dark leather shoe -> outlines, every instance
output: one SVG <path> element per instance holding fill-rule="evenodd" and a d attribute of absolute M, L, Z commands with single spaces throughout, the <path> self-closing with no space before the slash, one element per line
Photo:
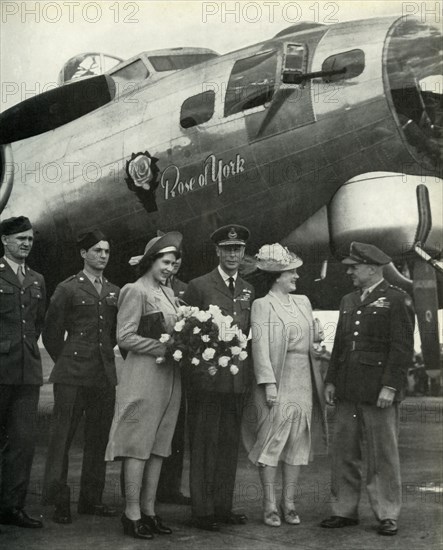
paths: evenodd
<path fill-rule="evenodd" d="M 12 508 L 4 511 L 3 512 L 0 517 L 0 523 L 8 525 L 14 525 L 19 527 L 30 528 L 42 528 L 43 526 L 42 522 L 28 516 L 24 510 L 16 508 Z"/>
<path fill-rule="evenodd" d="M 248 519 L 246 515 L 244 514 L 231 512 L 229 513 L 220 515 L 216 514 L 215 518 L 217 522 L 234 525 L 242 525 L 247 523 Z"/>
<path fill-rule="evenodd" d="M 187 505 L 187 506 L 191 505 L 191 498 L 186 496 L 179 492 L 174 494 L 157 494 L 157 501 L 161 503 L 181 505 Z"/>
<path fill-rule="evenodd" d="M 52 518 L 54 522 L 61 524 L 68 524 L 72 523 L 72 519 L 69 505 L 67 506 L 56 506 L 54 512 L 53 516 Z"/>
<path fill-rule="evenodd" d="M 151 531 L 156 534 L 172 534 L 172 530 L 168 527 L 163 524 L 160 517 L 158 515 L 152 516 L 145 515 L 142 511 L 141 515 L 141 519 L 142 523 L 148 526 Z"/>
<path fill-rule="evenodd" d="M 146 540 L 153 539 L 153 535 L 151 531 L 147 525 L 143 523 L 141 519 L 135 520 L 131 520 L 127 518 L 126 514 L 122 514 L 121 521 L 123 528 L 124 534 L 139 539 L 144 539 Z"/>
<path fill-rule="evenodd" d="M 193 526 L 199 529 L 210 531 L 220 531 L 220 525 L 216 520 L 214 516 L 199 516 L 193 518 L 192 523 Z"/>
<path fill-rule="evenodd" d="M 397 534 L 398 530 L 397 524 L 396 520 L 388 519 L 386 519 L 381 521 L 378 530 L 378 534 L 386 536 L 392 536 Z"/>
<path fill-rule="evenodd" d="M 324 528 L 341 528 L 349 526 L 353 526 L 358 525 L 359 521 L 355 519 L 348 518 L 339 516 L 332 516 L 324 520 L 319 525 Z"/>
<path fill-rule="evenodd" d="M 103 504 L 88 504 L 78 503 L 78 513 L 81 514 L 93 515 L 103 517 L 115 517 L 119 514 L 116 508 Z"/>

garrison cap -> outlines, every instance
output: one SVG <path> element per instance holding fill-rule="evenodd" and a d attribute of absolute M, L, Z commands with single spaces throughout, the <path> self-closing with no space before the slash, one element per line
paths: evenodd
<path fill-rule="evenodd" d="M 108 238 L 98 229 L 95 229 L 91 231 L 78 236 L 77 243 L 80 250 L 85 249 L 83 250 L 88 250 L 97 243 L 101 241 L 105 241 L 109 242 Z"/>
<path fill-rule="evenodd" d="M 357 242 L 352 242 L 350 246 L 350 251 L 349 256 L 342 260 L 342 264 L 354 265 L 356 264 L 383 265 L 390 263 L 392 259 L 382 251 L 374 245 Z"/>
<path fill-rule="evenodd" d="M 1 235 L 10 235 L 20 233 L 33 228 L 30 221 L 27 217 L 23 216 L 18 217 L 13 217 L 3 220 L 0 225 L 0 231 Z"/>
<path fill-rule="evenodd" d="M 239 225 L 235 224 L 231 224 L 219 228 L 211 234 L 210 239 L 218 246 L 242 245 L 244 246 L 250 235 L 249 231 L 246 227 Z"/>

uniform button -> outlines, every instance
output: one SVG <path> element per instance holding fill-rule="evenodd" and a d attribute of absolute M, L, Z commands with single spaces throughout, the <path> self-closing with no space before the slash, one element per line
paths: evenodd
<path fill-rule="evenodd" d="M 83 336 L 83 332 L 82 333 L 81 331 L 80 336 Z"/>
<path fill-rule="evenodd" d="M 235 313 L 234 311 L 234 315 L 237 315 L 236 311 Z"/>
<path fill-rule="evenodd" d="M 24 290 L 21 290 L 20 294 L 21 293 L 23 295 L 25 293 Z"/>
<path fill-rule="evenodd" d="M 23 335 L 23 339 L 26 339 L 26 335 Z"/>
<path fill-rule="evenodd" d="M 99 300 L 98 305 L 101 306 L 102 304 L 101 300 L 100 302 Z"/>
<path fill-rule="evenodd" d="M 360 324 L 360 321 L 356 321 L 355 324 L 358 325 Z"/>
<path fill-rule="evenodd" d="M 23 310 L 25 307 L 25 305 L 22 304 L 21 307 Z"/>
<path fill-rule="evenodd" d="M 102 329 L 99 329 L 100 334 L 102 331 Z"/>
<path fill-rule="evenodd" d="M 361 314 L 361 310 L 358 310 L 357 313 L 359 316 Z"/>
<path fill-rule="evenodd" d="M 104 345 L 100 342 L 99 345 L 100 346 Z"/>
<path fill-rule="evenodd" d="M 82 300 L 82 304 L 85 304 L 85 302 L 86 301 Z"/>
<path fill-rule="evenodd" d="M 77 355 L 77 352 L 75 350 L 74 355 Z"/>
<path fill-rule="evenodd" d="M 26 322 L 26 320 L 22 320 L 22 323 L 25 324 Z"/>
<path fill-rule="evenodd" d="M 103 316 L 102 315 L 98 316 L 101 318 L 99 319 L 103 319 Z"/>
<path fill-rule="evenodd" d="M 236 299 L 233 299 L 234 304 L 236 301 Z"/>
<path fill-rule="evenodd" d="M 354 331 L 354 336 L 358 336 L 359 334 L 359 333 L 357 330 L 355 333 Z"/>

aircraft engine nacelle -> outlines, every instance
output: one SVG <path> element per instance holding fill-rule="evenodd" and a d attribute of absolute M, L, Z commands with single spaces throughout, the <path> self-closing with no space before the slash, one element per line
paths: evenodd
<path fill-rule="evenodd" d="M 420 242 L 423 249 L 433 257 L 441 258 L 443 247 L 443 181 L 433 176 L 418 176 L 394 173 L 376 172 L 363 174 L 348 181 L 337 191 L 328 207 L 328 220 L 331 251 L 340 259 L 349 252 L 349 246 L 352 241 L 369 242 L 379 247 L 394 259 L 401 259 L 412 251 L 415 243 Z"/>
<path fill-rule="evenodd" d="M 348 252 L 351 241 L 367 242 L 378 246 L 395 260 L 403 259 L 412 252 L 415 243 L 420 242 L 423 249 L 434 258 L 441 258 L 443 249 L 443 180 L 433 176 L 421 176 L 382 172 L 372 172 L 359 175 L 349 180 L 340 187 L 328 205 L 322 208 L 291 233 L 282 243 L 296 250 L 308 261 L 320 261 L 329 257 L 331 253 L 339 259 L 343 258 Z"/>

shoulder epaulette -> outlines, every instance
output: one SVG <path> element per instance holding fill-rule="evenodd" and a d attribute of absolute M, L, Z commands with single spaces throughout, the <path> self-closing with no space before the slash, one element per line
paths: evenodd
<path fill-rule="evenodd" d="M 404 294 L 407 294 L 407 292 L 403 289 L 395 285 L 391 285 L 390 283 L 389 287 L 398 291 Z"/>

